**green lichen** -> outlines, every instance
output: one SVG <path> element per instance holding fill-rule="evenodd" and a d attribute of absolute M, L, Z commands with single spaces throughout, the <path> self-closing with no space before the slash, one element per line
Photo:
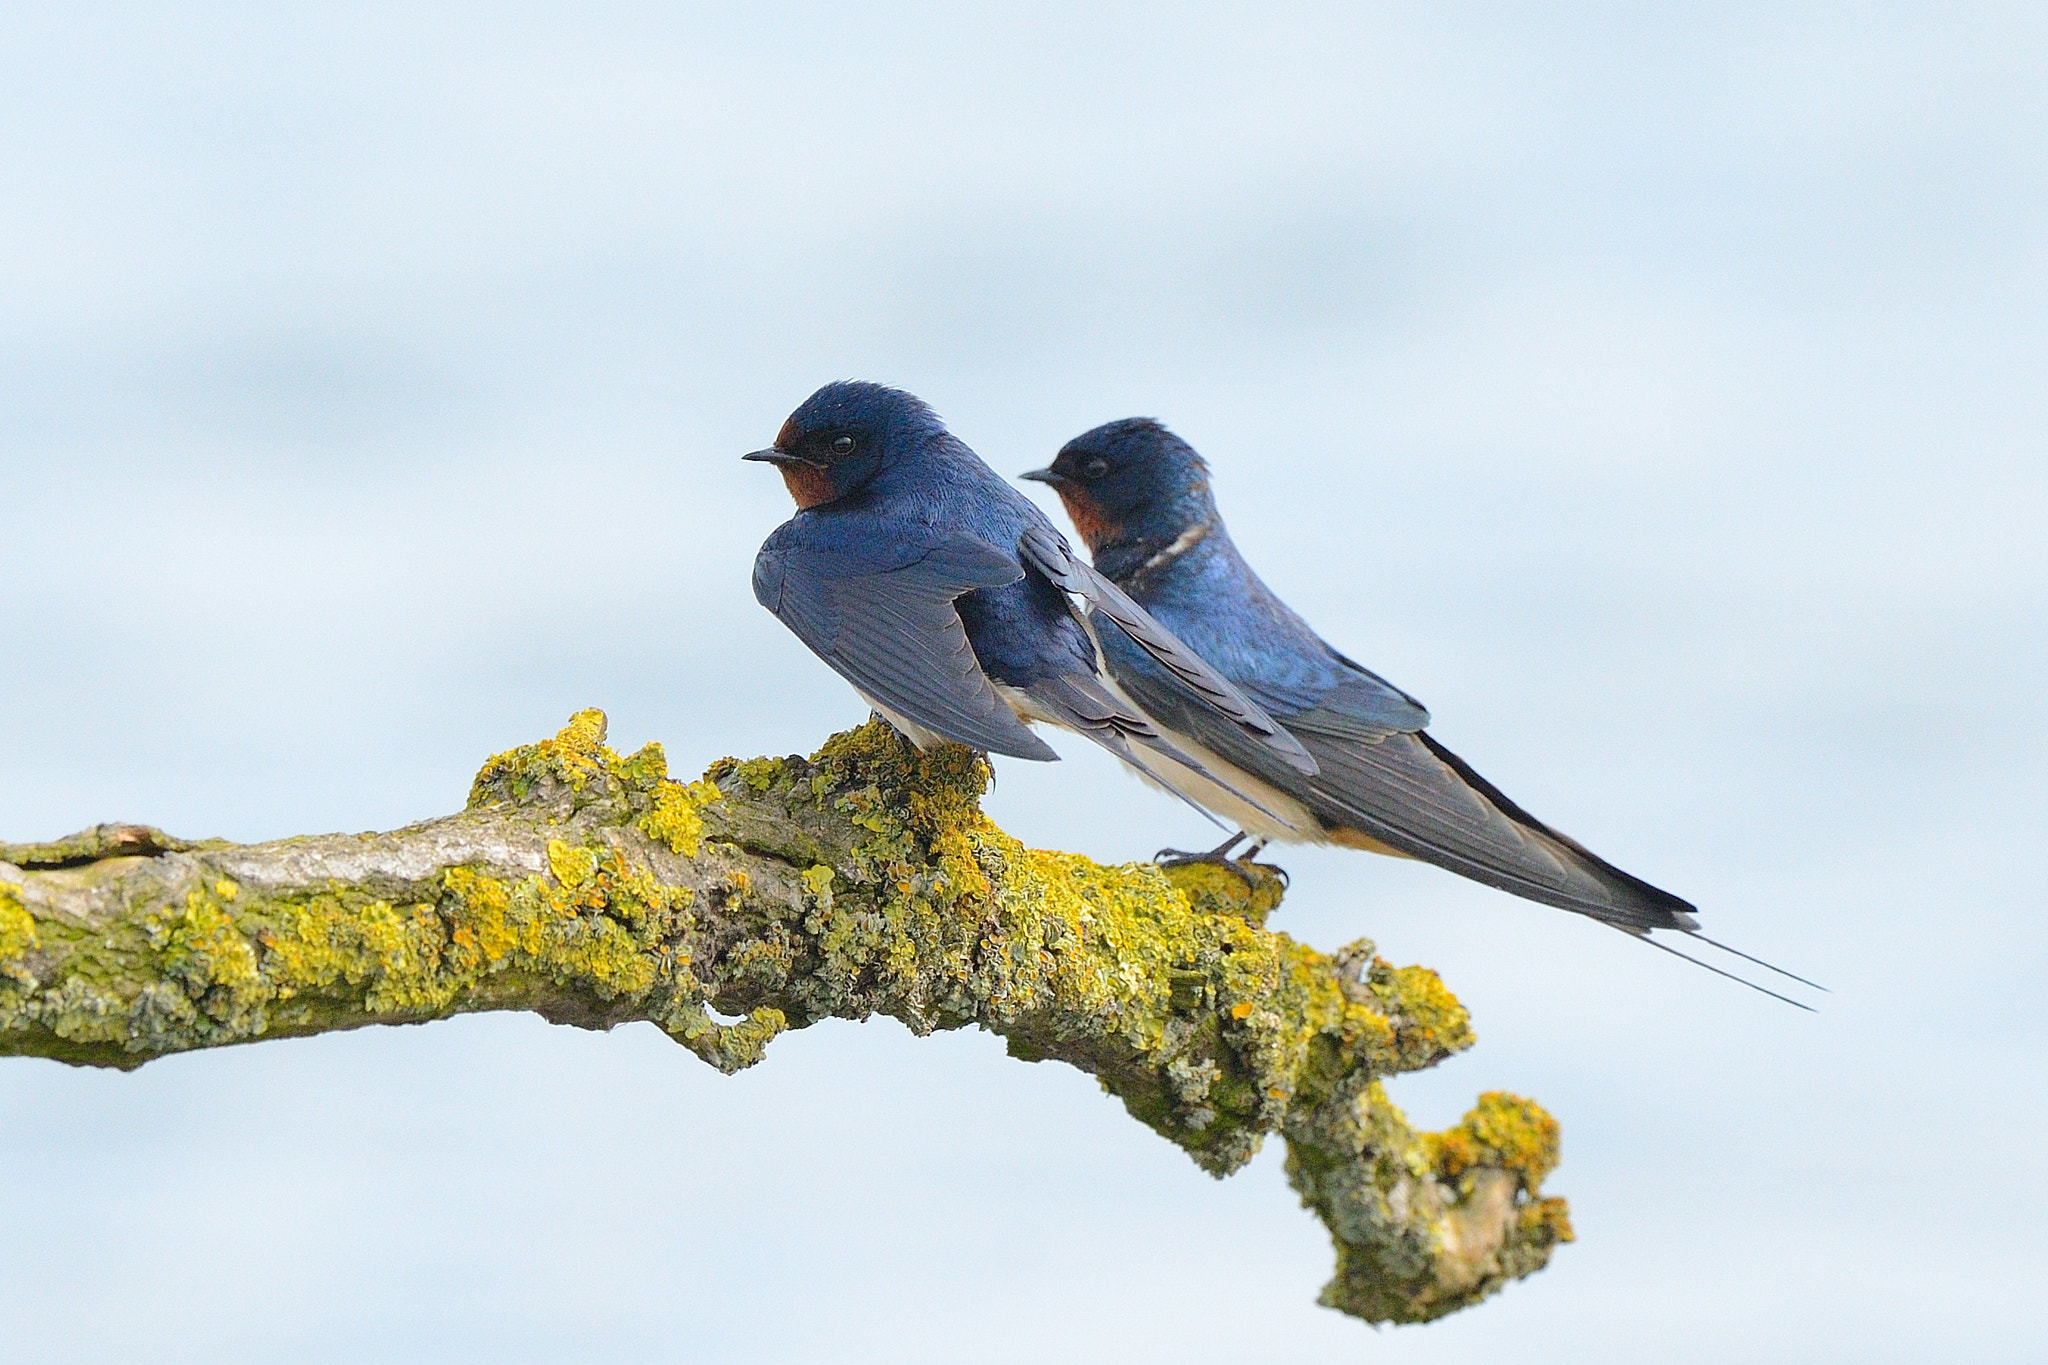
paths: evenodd
<path fill-rule="evenodd" d="M 788 1021 L 781 1011 L 768 1006 L 758 1007 L 746 1018 L 731 1024 L 722 1024 L 711 1019 L 702 1003 L 693 1003 L 677 1010 L 665 1023 L 666 1030 L 705 1061 L 728 1075 L 760 1062 L 769 1042 L 788 1027 Z"/>
<path fill-rule="evenodd" d="M 219 895 L 195 890 L 188 894 L 183 909 L 174 915 L 145 917 L 143 922 L 164 977 L 185 985 L 190 1002 L 219 1028 L 233 1032 L 261 1032 L 261 1010 L 274 994 L 259 967 L 256 948 L 245 936 Z"/>
<path fill-rule="evenodd" d="M 1513 1177 L 1512 1197 L 1516 1207 L 1515 1222 L 1496 1255 L 1495 1284 L 1541 1269 L 1555 1245 L 1575 1240 L 1565 1199 L 1540 1196 L 1541 1183 L 1557 1166 L 1560 1155 L 1560 1129 L 1556 1120 L 1532 1101 L 1504 1092 L 1487 1092 L 1456 1127 L 1441 1133 L 1423 1135 L 1424 1150 L 1434 1152 L 1439 1180 L 1454 1184 L 1461 1199 L 1470 1200 L 1492 1172 L 1504 1172 Z"/>
<path fill-rule="evenodd" d="M 673 945 L 691 931 L 689 888 L 668 886 L 615 852 L 553 840 L 546 845 L 552 877 L 501 878 L 467 866 L 446 869 L 433 900 L 403 906 L 344 894 L 320 895 L 288 907 L 262 941 L 275 982 L 288 997 L 346 986 L 372 1016 L 431 1017 L 450 1011 L 472 992 L 490 993 L 492 978 L 539 979 L 602 1003 L 623 998 L 646 1004 L 659 987 L 693 997 L 686 952 L 678 955 Z"/>
<path fill-rule="evenodd" d="M 44 936 L 60 962 L 44 987 L 18 967 L 12 974 L 29 989 L 0 1004 L 0 1031 L 48 1034 L 69 1046 L 49 1049 L 66 1060 L 129 1066 L 163 1052 L 375 1022 L 407 1022 L 485 1006 L 499 995 L 555 990 L 592 1014 L 623 998 L 648 1011 L 675 1009 L 702 994 L 688 968 L 693 888 L 673 884 L 625 851 L 590 839 L 602 819 L 545 841 L 549 877 L 505 877 L 474 867 L 448 867 L 421 884 L 412 898 L 390 898 L 342 885 L 252 897 L 230 877 L 205 875 L 173 905 L 103 931 L 45 921 Z M 521 790 L 534 800 L 564 793 L 624 803 L 624 811 L 600 813 L 625 824 L 669 784 L 658 747 L 623 759 L 602 747 L 602 713 L 585 712 L 554 739 L 498 756 L 477 779 L 484 802 Z M 0 951 L 16 958 L 35 945 L 36 923 L 10 889 L 0 915 Z M 138 858 L 36 874 L 52 884 L 114 875 Z"/>
<path fill-rule="evenodd" d="M 1557 1244 L 1573 1240 L 1565 1201 L 1541 1196 L 1539 1184 L 1558 1159 L 1556 1122 L 1531 1102 L 1497 1092 L 1486 1095 L 1458 1126 L 1441 1134 L 1415 1133 L 1375 1079 L 1340 1102 L 1294 1118 L 1287 1124 L 1289 1181 L 1330 1229 L 1337 1254 L 1337 1272 L 1320 1297 L 1325 1305 L 1374 1322 L 1425 1322 L 1473 1304 L 1509 1282 L 1543 1268 Z"/>
<path fill-rule="evenodd" d="M 834 738 L 813 760 L 769 759 L 714 770 L 731 795 L 781 793 L 792 807 L 836 811 L 862 833 L 835 870 L 816 864 L 801 876 L 806 898 L 798 935 L 767 925 L 759 938 L 729 950 L 721 966 L 737 1000 L 774 999 L 800 1018 L 889 1012 L 919 1031 L 975 1023 L 1005 1035 L 1014 1054 L 1030 1058 L 1056 1056 L 1094 1071 L 1133 1113 L 1220 1175 L 1242 1166 L 1291 1105 L 1314 1099 L 1356 1069 L 1413 1069 L 1469 1044 L 1462 1013 L 1430 972 L 1381 969 L 1350 994 L 1316 951 L 1256 927 L 1281 885 L 1277 874 L 1196 867 L 1193 876 L 1215 871 L 1192 899 L 1171 874 L 1147 864 L 1105 867 L 1077 855 L 1031 851 L 986 820 L 977 804 L 989 774 L 982 759 L 951 745 L 921 754 L 884 725 L 873 723 Z"/>
<path fill-rule="evenodd" d="M 153 827 L 129 824 L 102 824 L 56 841 L 40 843 L 16 844 L 0 842 L 0 862 L 24 869 L 38 869 L 71 867 L 123 856 L 156 856 L 166 852 L 188 850 L 198 845 L 174 838 Z"/>
<path fill-rule="evenodd" d="M 729 771 L 744 785 L 757 793 L 766 793 L 785 777 L 787 771 L 786 760 L 767 758 L 734 762 Z"/>

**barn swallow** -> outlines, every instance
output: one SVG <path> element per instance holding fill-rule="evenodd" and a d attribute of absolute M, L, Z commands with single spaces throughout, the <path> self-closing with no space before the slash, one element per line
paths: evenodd
<path fill-rule="evenodd" d="M 799 510 L 762 545 L 752 574 L 756 598 L 852 685 L 877 712 L 921 748 L 949 739 L 988 753 L 1045 761 L 1059 757 L 1024 722 L 1046 722 L 1082 734 L 1146 775 L 1200 763 L 1177 749 L 1103 677 L 1093 621 L 1114 621 L 1123 640 L 1159 667 L 1158 689 L 1290 772 L 1315 770 L 1306 750 L 1254 703 L 1075 553 L 1046 516 L 954 436 L 932 410 L 913 395 L 872 383 L 846 381 L 821 387 L 786 420 L 771 447 L 742 457 L 778 467 Z"/>
<path fill-rule="evenodd" d="M 1099 426 L 1068 442 L 1050 466 L 1021 476 L 1051 485 L 1092 553 L 1094 565 L 1297 737 L 1319 764 L 1314 774 L 1278 762 L 1181 698 L 1149 658 L 1111 627 L 1100 630 L 1104 659 L 1115 682 L 1199 768 L 1181 768 L 1155 775 L 1192 803 L 1236 821 L 1243 832 L 1205 857 L 1221 860 L 1241 841 L 1331 844 L 1418 859 L 1527 899 L 1575 911 L 1647 939 L 1649 930 L 1668 929 L 1699 937 L 1694 905 L 1616 867 L 1525 811 L 1426 732 L 1432 717 L 1417 699 L 1332 648 L 1264 584 L 1240 554 L 1217 511 L 1204 459 L 1156 420 L 1135 418 Z"/>

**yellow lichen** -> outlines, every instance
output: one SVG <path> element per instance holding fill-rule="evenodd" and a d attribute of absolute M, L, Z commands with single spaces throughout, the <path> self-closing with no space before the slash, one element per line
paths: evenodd
<path fill-rule="evenodd" d="M 33 984 L 33 980 L 22 965 L 28 954 L 39 946 L 35 921 L 23 905 L 14 884 L 0 879 L 0 978 L 11 979 L 25 985 Z"/>
<path fill-rule="evenodd" d="M 1318 1069 L 1347 1050 L 1385 1063 L 1434 1060 L 1461 1045 L 1462 1009 L 1432 993 L 1433 974 L 1380 979 L 1353 999 L 1315 950 L 1253 927 L 1280 878 L 1265 868 L 1244 876 L 1222 868 L 1198 890 L 1199 906 L 1173 876 L 1147 864 L 1108 868 L 1076 855 L 1028 850 L 984 819 L 977 802 L 988 772 L 977 756 L 952 745 L 921 754 L 882 726 L 872 724 L 834 738 L 817 757 L 842 814 L 870 836 L 853 849 L 853 862 L 876 896 L 874 908 L 813 895 L 804 926 L 822 955 L 813 977 L 845 1003 L 908 992 L 890 1011 L 919 1028 L 968 1016 L 1009 1035 L 1013 1051 L 1036 1056 L 1039 1030 L 1100 1030 L 1128 1049 L 1103 1075 L 1133 1111 L 1220 1172 L 1246 1160 L 1263 1132 L 1298 1103 L 1315 1103 L 1337 1076 Z M 754 786 L 802 776 L 780 760 L 726 771 Z M 921 974 L 935 960 L 955 963 L 941 983 Z"/>
<path fill-rule="evenodd" d="M 340 897 L 319 897 L 285 909 L 262 941 L 268 973 L 285 998 L 343 983 L 364 989 L 364 1004 L 373 1014 L 428 1015 L 445 1010 L 488 974 L 510 967 L 588 985 L 600 998 L 645 993 L 675 960 L 660 942 L 680 929 L 692 897 L 688 888 L 668 887 L 608 849 L 602 852 L 552 839 L 547 849 L 556 887 L 531 877 L 514 883 L 467 868 L 452 868 L 442 875 L 442 896 L 434 903 L 396 906 L 380 899 L 357 902 Z"/>
<path fill-rule="evenodd" d="M 598 853 L 592 849 L 571 846 L 559 839 L 549 839 L 546 848 L 550 870 L 564 889 L 574 889 L 591 880 L 595 875 L 598 864 Z"/>
<path fill-rule="evenodd" d="M 654 793 L 654 809 L 640 819 L 639 829 L 650 838 L 669 847 L 672 852 L 688 857 L 697 857 L 705 828 L 700 809 L 703 805 L 724 799 L 714 784 L 708 781 L 685 784 L 664 779 Z"/>
<path fill-rule="evenodd" d="M 550 778 L 559 780 L 573 791 L 581 792 L 593 779 L 607 774 L 607 757 L 614 767 L 620 760 L 603 746 L 608 721 L 603 711 L 591 709 L 578 712 L 554 738 L 495 755 L 480 769 L 473 784 L 470 805 L 486 804 L 493 795 L 503 799 L 521 800 L 539 783 Z"/>
<path fill-rule="evenodd" d="M 1505 1169 L 1519 1176 L 1525 1188 L 1533 1190 L 1554 1170 L 1559 1160 L 1560 1130 L 1557 1121 L 1533 1102 L 1505 1092 L 1482 1093 L 1476 1106 L 1455 1128 L 1424 1137 L 1440 1176 L 1454 1180 L 1478 1166 Z"/>
<path fill-rule="evenodd" d="M 511 917 L 511 897 L 506 883 L 464 867 L 450 868 L 442 878 L 446 894 L 444 901 L 460 947 L 479 956 L 462 964 L 472 969 L 502 960 L 513 951 L 522 949 L 530 954 L 538 951 L 539 938 L 531 933 L 531 922 L 517 923 Z"/>
<path fill-rule="evenodd" d="M 1523 1204 L 1517 1214 L 1517 1232 L 1520 1238 L 1532 1244 L 1543 1245 L 1576 1241 L 1566 1200 L 1558 1197 L 1545 1197 L 1530 1200 Z"/>

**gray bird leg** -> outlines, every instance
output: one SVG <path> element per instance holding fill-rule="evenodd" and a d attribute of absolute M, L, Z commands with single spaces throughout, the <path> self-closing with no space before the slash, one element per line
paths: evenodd
<path fill-rule="evenodd" d="M 1231 850 L 1252 836 L 1241 830 L 1223 843 L 1210 851 L 1194 853 L 1173 849 L 1160 849 L 1153 859 L 1157 865 L 1167 868 L 1200 864 L 1214 864 L 1238 873 L 1250 886 L 1253 880 L 1243 870 L 1245 865 L 1254 862 L 1269 844 L 1266 839 L 1254 839 L 1242 855 L 1234 858 L 1230 856 Z M 1273 868 L 1281 876 L 1283 887 L 1292 883 L 1285 869 Z"/>
<path fill-rule="evenodd" d="M 1169 848 L 1160 849 L 1154 856 L 1155 863 L 1167 867 L 1201 863 L 1213 863 L 1226 865 L 1232 861 L 1229 856 L 1230 852 L 1249 837 L 1244 831 L 1240 830 L 1215 848 L 1205 852 L 1195 853 Z"/>

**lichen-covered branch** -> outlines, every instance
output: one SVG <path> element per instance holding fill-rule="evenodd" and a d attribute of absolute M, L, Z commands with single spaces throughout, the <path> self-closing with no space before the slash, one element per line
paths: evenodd
<path fill-rule="evenodd" d="M 1336 1240 L 1338 1268 L 1322 1302 L 1373 1322 L 1420 1322 L 1466 1306 L 1541 1265 L 1570 1233 L 1563 1202 L 1539 1194 L 1557 1153 L 1556 1124 L 1531 1102 L 1493 1093 L 1448 1133 L 1415 1133 L 1381 1092 L 1380 1077 L 1427 1067 L 1472 1042 L 1465 1011 L 1427 968 L 1388 966 L 1363 941 L 1329 957 L 1261 926 L 1280 896 L 1280 877 L 1263 869 L 1104 867 L 1077 855 L 1027 850 L 980 814 L 987 767 L 964 747 L 920 754 L 878 722 L 835 737 L 814 757 L 719 762 L 697 783 L 671 781 L 658 745 L 623 758 L 604 746 L 604 716 L 589 710 L 553 739 L 494 757 L 477 777 L 466 811 L 388 833 L 305 837 L 253 845 L 178 840 L 143 826 L 104 826 L 50 845 L 0 845 L 0 1053 L 127 1069 L 179 1050 L 513 1008 L 587 1028 L 647 1019 L 722 1071 L 753 1065 L 776 1034 L 828 1017 L 894 1016 L 919 1033 L 974 1024 L 1001 1034 L 1018 1058 L 1063 1061 L 1089 1071 L 1137 1117 L 1220 1177 L 1245 1164 L 1270 1132 L 1287 1141 L 1289 1178 Z"/>

